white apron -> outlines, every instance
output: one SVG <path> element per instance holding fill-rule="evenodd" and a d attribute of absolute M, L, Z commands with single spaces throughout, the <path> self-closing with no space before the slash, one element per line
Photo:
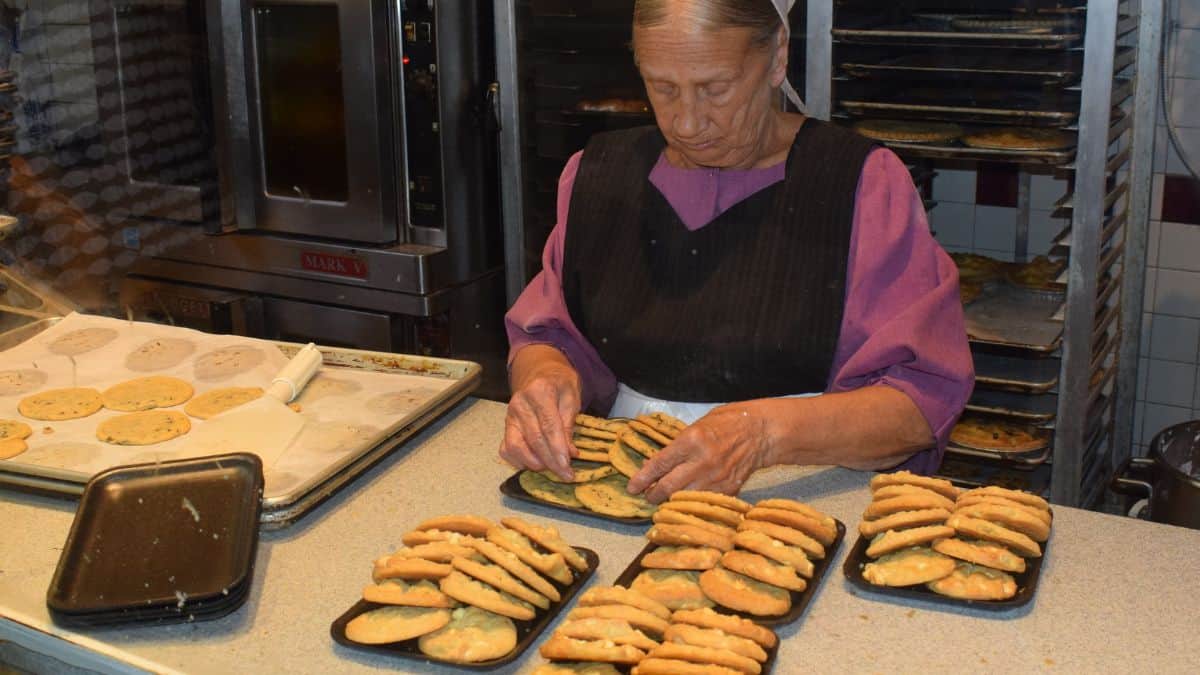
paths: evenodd
<path fill-rule="evenodd" d="M 657 412 L 662 412 L 673 416 L 687 424 L 691 424 L 705 415 L 714 408 L 725 403 L 702 403 L 673 401 L 655 398 L 638 392 L 622 383 L 618 383 L 618 394 L 608 417 L 618 417 L 633 418 L 639 415 Z M 805 398 L 822 395 L 818 392 L 789 395 L 779 398 Z"/>

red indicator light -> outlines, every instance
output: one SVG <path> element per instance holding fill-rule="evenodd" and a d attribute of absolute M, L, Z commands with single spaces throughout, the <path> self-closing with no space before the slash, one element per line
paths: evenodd
<path fill-rule="evenodd" d="M 410 58 L 406 56 L 405 56 L 403 57 L 402 58 L 402 64 L 406 65 L 410 63 Z"/>

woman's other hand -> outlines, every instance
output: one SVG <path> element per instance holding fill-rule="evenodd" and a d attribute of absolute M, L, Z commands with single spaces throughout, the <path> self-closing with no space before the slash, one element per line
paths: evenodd
<path fill-rule="evenodd" d="M 564 355 L 552 346 L 536 344 L 522 348 L 513 360 L 510 377 L 513 393 L 507 410 L 504 435 L 499 452 L 501 457 L 517 468 L 537 470 L 548 469 L 564 479 L 572 478 L 570 459 L 578 454 L 571 441 L 575 415 L 580 411 L 581 391 L 579 376 Z"/>

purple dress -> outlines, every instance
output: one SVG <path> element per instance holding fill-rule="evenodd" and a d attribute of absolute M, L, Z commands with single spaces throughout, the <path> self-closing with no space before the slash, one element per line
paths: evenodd
<path fill-rule="evenodd" d="M 972 391 L 974 376 L 959 297 L 957 268 L 930 234 L 923 205 L 904 164 L 888 149 L 875 149 L 866 157 L 857 187 L 848 263 L 844 314 L 826 393 L 843 392 L 874 385 L 890 386 L 908 395 L 920 410 L 937 439 L 936 447 L 920 451 L 897 467 L 927 474 L 937 470 L 950 432 Z M 560 275 L 570 199 L 582 152 L 570 157 L 558 182 L 557 221 L 543 252 L 543 269 L 529 284 L 505 317 L 510 361 L 519 349 L 530 344 L 549 344 L 563 352 L 581 376 L 583 406 L 608 411 L 616 395 L 617 379 L 571 320 L 563 295 Z M 661 192 L 689 230 L 699 229 L 739 202 L 784 178 L 785 164 L 750 170 L 685 169 L 672 167 L 663 154 L 649 175 L 650 182 Z"/>

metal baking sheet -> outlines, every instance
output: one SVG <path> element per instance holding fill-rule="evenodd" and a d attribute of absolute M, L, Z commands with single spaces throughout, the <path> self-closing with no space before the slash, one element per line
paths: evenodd
<path fill-rule="evenodd" d="M 1025 96 L 1013 95 L 1011 101 L 1001 101 L 989 96 L 986 100 L 974 97 L 971 91 L 947 91 L 935 95 L 926 95 L 897 93 L 894 97 L 886 96 L 875 98 L 871 92 L 849 92 L 843 97 L 839 97 L 838 102 L 847 113 L 857 116 L 940 120 L 954 122 L 1063 127 L 1073 124 L 1078 117 L 1079 97 L 1072 92 L 1040 96 Z M 856 94 L 865 94 L 873 98 L 858 98 Z"/>
<path fill-rule="evenodd" d="M 946 159 L 970 161 L 997 161 L 1033 165 L 1063 166 L 1073 161 L 1077 150 L 1073 147 L 1067 149 L 1048 151 L 1026 151 L 983 149 L 956 145 L 943 145 L 890 142 L 883 143 L 903 157 L 922 157 L 934 159 Z"/>
<path fill-rule="evenodd" d="M 1057 394 L 1048 393 L 1042 394 L 1026 394 L 1001 391 L 975 390 L 965 407 L 969 411 L 994 415 L 1014 420 L 1042 424 L 1052 421 L 1056 418 L 1058 398 Z"/>
<path fill-rule="evenodd" d="M 389 644 L 373 645 L 356 643 L 345 636 L 346 625 L 353 619 L 366 612 L 386 605 L 360 600 L 332 623 L 330 633 L 335 642 L 349 649 L 419 661 L 429 664 L 438 663 L 448 664 L 457 668 L 477 670 L 489 670 L 511 662 L 523 653 L 570 603 L 595 572 L 599 562 L 599 556 L 592 550 L 576 546 L 575 550 L 586 558 L 587 570 L 576 573 L 572 583 L 566 585 L 550 580 L 560 592 L 561 600 L 551 603 L 547 610 L 537 609 L 534 619 L 525 621 L 512 619 L 517 631 L 517 643 L 512 651 L 500 658 L 472 663 L 461 663 L 433 658 L 420 651 L 417 638 Z"/>
<path fill-rule="evenodd" d="M 1040 465 L 1050 458 L 1052 451 L 1051 445 L 1035 451 L 1019 452 L 1005 452 L 963 447 L 950 441 L 946 448 L 946 452 L 960 455 L 1012 463 L 1021 465 L 1032 466 Z"/>
<path fill-rule="evenodd" d="M 978 298 L 964 307 L 968 338 L 974 343 L 1016 348 L 1045 353 L 1052 352 L 1060 346 L 1063 332 L 1063 322 L 1053 318 L 1063 304 L 1063 298 L 1055 294 L 1033 292 L 1006 284 L 996 284 L 986 288 Z"/>
<path fill-rule="evenodd" d="M 1030 393 L 1043 393 L 1052 389 L 1057 385 L 1061 368 L 1060 358 L 1017 356 L 987 353 L 976 350 L 972 352 L 977 386 Z"/>
<path fill-rule="evenodd" d="M 640 525 L 652 523 L 652 517 L 620 517 L 601 513 L 585 508 L 570 506 L 544 500 L 529 494 L 519 482 L 522 471 L 517 471 L 500 485 L 500 492 L 509 497 L 522 501 L 581 515 L 633 525 Z"/>
<path fill-rule="evenodd" d="M 971 51 L 961 49 L 950 51 L 927 51 L 900 56 L 876 62 L 852 60 L 841 63 L 839 68 L 852 77 L 921 80 L 942 80 L 979 82 L 983 77 L 986 81 L 1045 86 L 1070 84 L 1078 80 L 1082 71 L 1082 53 L 1073 51 L 1053 52 L 1013 53 L 1009 51 L 989 50 Z M 1122 48 L 1128 53 L 1133 53 L 1131 48 Z"/>
<path fill-rule="evenodd" d="M 831 31 L 835 40 L 863 44 L 933 46 L 1012 47 L 1027 49 L 1065 49 L 1076 46 L 1082 42 L 1082 34 L 1078 31 L 1053 33 L 976 32 L 972 31 L 932 30 L 919 22 L 869 27 L 836 27 Z"/>
<path fill-rule="evenodd" d="M 825 558 L 813 561 L 814 569 L 812 578 L 807 580 L 806 590 L 799 592 L 789 591 L 792 602 L 791 608 L 786 614 L 779 616 L 762 616 L 738 611 L 718 605 L 716 609 L 720 612 L 744 617 L 764 626 L 776 626 L 792 623 L 801 617 L 824 579 L 827 571 L 838 552 L 845 536 L 846 529 L 842 521 L 834 519 L 837 531 L 834 541 L 825 549 Z M 647 568 L 642 567 L 641 562 L 645 555 L 659 547 L 650 541 L 618 577 L 614 583 L 629 588 L 638 575 Z"/>

